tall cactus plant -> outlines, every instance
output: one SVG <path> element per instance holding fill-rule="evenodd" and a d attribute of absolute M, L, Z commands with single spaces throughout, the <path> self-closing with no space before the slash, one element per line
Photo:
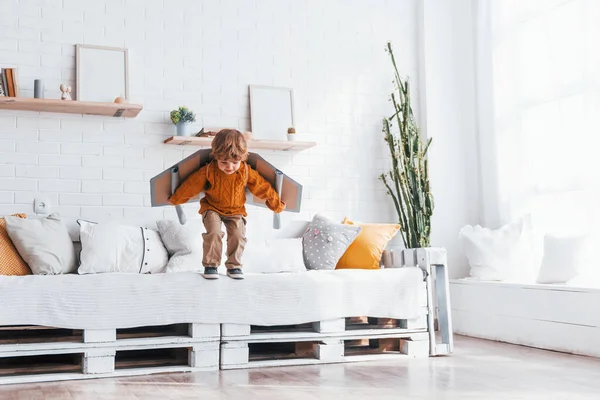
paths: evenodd
<path fill-rule="evenodd" d="M 387 42 L 387 50 L 394 68 L 394 82 L 396 91 L 391 94 L 391 101 L 394 107 L 394 113 L 389 117 L 383 119 L 383 131 L 392 159 L 392 169 L 386 174 L 382 174 L 380 177 L 393 201 L 401 227 L 400 231 L 406 248 L 421 248 L 430 246 L 431 218 L 434 207 L 433 198 L 430 188 L 428 168 L 427 152 L 432 140 L 431 138 L 425 143 L 422 138 L 414 117 L 411 105 L 411 95 L 408 80 L 402 79 L 399 74 L 393 53 L 391 43 Z M 398 129 L 392 129 L 395 123 Z"/>

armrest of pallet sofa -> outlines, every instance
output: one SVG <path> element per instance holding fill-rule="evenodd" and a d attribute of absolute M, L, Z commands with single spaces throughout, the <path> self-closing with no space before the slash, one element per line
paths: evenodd
<path fill-rule="evenodd" d="M 403 247 L 393 247 L 383 250 L 382 256 L 380 264 L 382 268 L 400 268 L 404 266 L 402 255 Z"/>

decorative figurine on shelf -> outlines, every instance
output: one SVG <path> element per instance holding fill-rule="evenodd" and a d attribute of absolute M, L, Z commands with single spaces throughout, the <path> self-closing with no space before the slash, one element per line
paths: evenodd
<path fill-rule="evenodd" d="M 71 86 L 63 84 L 61 84 L 60 87 L 61 93 L 62 91 L 61 100 L 72 100 L 71 93 Z"/>
<path fill-rule="evenodd" d="M 114 103 L 119 104 L 128 104 L 129 102 L 126 97 L 121 96 L 114 98 Z"/>

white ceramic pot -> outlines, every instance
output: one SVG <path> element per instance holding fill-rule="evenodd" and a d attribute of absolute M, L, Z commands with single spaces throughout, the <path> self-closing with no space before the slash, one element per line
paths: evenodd
<path fill-rule="evenodd" d="M 290 141 L 295 141 L 296 139 L 296 134 L 287 134 L 287 140 Z"/>
<path fill-rule="evenodd" d="M 192 123 L 190 122 L 180 122 L 176 124 L 177 130 L 177 136 L 191 136 L 192 134 Z"/>

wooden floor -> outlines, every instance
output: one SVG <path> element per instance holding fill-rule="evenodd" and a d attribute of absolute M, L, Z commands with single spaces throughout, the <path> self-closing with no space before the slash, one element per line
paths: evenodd
<path fill-rule="evenodd" d="M 315 366 L 161 375 L 142 377 L 4 386 L 0 387 L 0 399 L 89 400 L 128 400 L 237 399 L 340 399 L 345 400 L 362 399 L 480 399 L 484 400 L 503 399 L 570 399 L 600 399 L 600 359 L 580 357 L 462 337 L 456 337 L 456 354 L 449 357 L 425 359 L 400 359 L 394 362 L 377 362 Z"/>

